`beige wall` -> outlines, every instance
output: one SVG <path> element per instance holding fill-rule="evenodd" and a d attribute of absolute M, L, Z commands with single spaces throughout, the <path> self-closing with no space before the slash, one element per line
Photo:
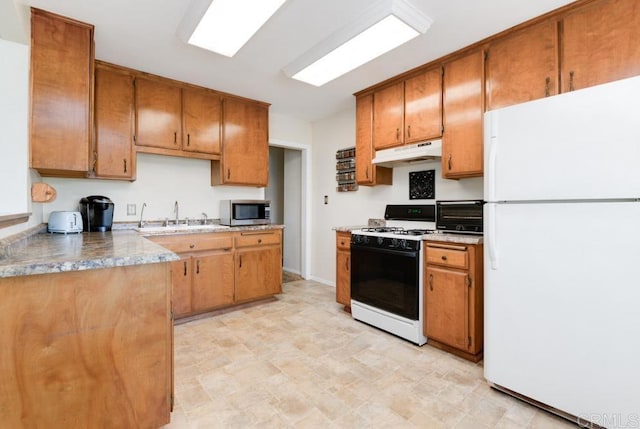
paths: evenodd
<path fill-rule="evenodd" d="M 367 223 L 369 218 L 382 218 L 386 204 L 409 204 L 408 177 L 410 171 L 436 170 L 436 199 L 483 199 L 483 183 L 482 178 L 458 180 L 447 180 L 441 178 L 440 160 L 427 162 L 405 167 L 394 168 L 393 177 L 393 186 L 361 187 L 355 192 L 336 192 L 335 152 L 339 149 L 355 146 L 355 100 L 353 108 L 341 112 L 313 124 L 313 140 L 312 153 L 313 167 L 311 212 L 312 216 L 311 252 L 312 278 L 324 283 L 335 284 L 335 233 L 331 228 L 338 226 L 362 225 Z M 432 204 L 434 200 L 420 200 L 420 204 Z M 328 196 L 328 205 L 323 204 L 324 195 Z"/>

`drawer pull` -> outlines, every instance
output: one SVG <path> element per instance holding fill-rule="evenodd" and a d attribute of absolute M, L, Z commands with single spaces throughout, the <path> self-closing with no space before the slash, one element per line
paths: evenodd
<path fill-rule="evenodd" d="M 441 258 L 444 262 L 445 261 L 447 260 L 447 256 L 446 255 L 442 255 Z"/>
<path fill-rule="evenodd" d="M 262 243 L 262 239 L 258 239 L 258 242 L 259 244 Z"/>
<path fill-rule="evenodd" d="M 191 249 L 195 248 L 195 244 L 191 243 L 189 246 L 190 250 Z"/>

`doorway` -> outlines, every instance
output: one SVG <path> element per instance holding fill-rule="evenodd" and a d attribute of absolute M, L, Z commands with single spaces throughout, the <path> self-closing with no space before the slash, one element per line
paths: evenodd
<path fill-rule="evenodd" d="M 294 275 L 298 275 L 305 279 L 309 277 L 309 264 L 308 257 L 310 253 L 308 236 L 309 228 L 308 210 L 309 204 L 308 200 L 310 193 L 308 180 L 310 169 L 310 148 L 304 145 L 280 141 L 270 141 L 270 162 L 269 185 L 265 190 L 265 198 L 271 201 L 271 212 L 272 222 L 285 225 L 283 244 L 283 270 Z"/>

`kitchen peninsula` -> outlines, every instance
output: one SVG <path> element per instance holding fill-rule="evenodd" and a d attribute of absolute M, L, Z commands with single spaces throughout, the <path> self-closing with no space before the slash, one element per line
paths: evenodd
<path fill-rule="evenodd" d="M 0 259 L 0 323 L 2 327 L 0 357 L 0 418 L 6 427 L 157 427 L 167 423 L 172 405 L 172 340 L 170 262 L 178 258 L 175 254 L 131 231 L 61 235 L 34 234 L 7 248 Z"/>

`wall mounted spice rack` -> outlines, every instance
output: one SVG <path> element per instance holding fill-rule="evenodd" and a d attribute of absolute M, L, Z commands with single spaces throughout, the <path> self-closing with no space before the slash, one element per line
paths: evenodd
<path fill-rule="evenodd" d="M 356 191 L 358 188 L 355 175 L 355 147 L 351 147 L 336 151 L 336 168 L 337 172 L 336 176 L 336 180 L 338 184 L 336 191 L 341 192 Z"/>

